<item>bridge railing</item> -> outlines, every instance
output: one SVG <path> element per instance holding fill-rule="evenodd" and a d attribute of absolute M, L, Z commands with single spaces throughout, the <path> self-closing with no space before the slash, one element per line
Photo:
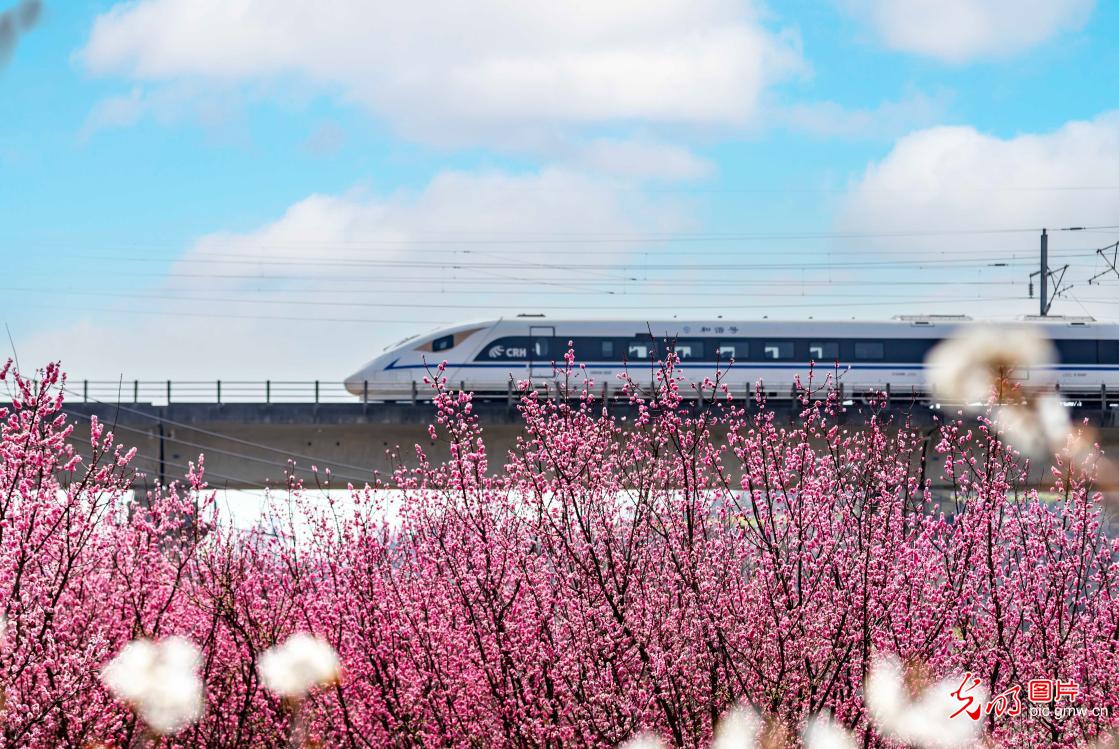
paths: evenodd
<path fill-rule="evenodd" d="M 158 405 L 174 403 L 337 403 L 374 402 L 385 399 L 371 395 L 377 391 L 367 383 L 361 396 L 350 393 L 343 382 L 322 380 L 133 380 L 84 380 L 67 382 L 67 397 L 72 401 L 111 403 L 148 403 Z M 1058 391 L 1063 401 L 1079 407 L 1096 407 L 1105 412 L 1119 407 L 1119 390 L 1100 385 Z M 864 402 L 871 399 L 929 403 L 932 399 L 926 391 L 910 388 L 900 391 L 844 388 L 841 384 L 839 393 L 845 401 Z M 431 389 L 422 382 L 412 382 L 410 390 L 406 385 L 392 401 L 414 403 L 430 399 Z M 489 400 L 504 399 L 512 403 L 519 395 L 509 382 L 505 388 L 497 390 L 475 390 L 476 397 Z M 622 396 L 618 385 L 603 383 L 596 387 L 596 395 L 605 398 Z M 801 395 L 792 389 L 765 391 L 766 398 L 773 400 L 788 400 Z M 554 383 L 542 382 L 538 386 L 542 396 L 555 395 Z M 743 388 L 735 396 L 746 397 L 754 393 Z M 465 383 L 450 383 L 452 388 L 465 387 Z"/>
<path fill-rule="evenodd" d="M 116 402 L 166 404 L 177 402 L 185 403 L 351 403 L 357 400 L 340 381 L 242 380 L 127 380 L 116 381 L 94 380 L 70 381 L 67 386 L 69 398 L 89 402 Z"/>

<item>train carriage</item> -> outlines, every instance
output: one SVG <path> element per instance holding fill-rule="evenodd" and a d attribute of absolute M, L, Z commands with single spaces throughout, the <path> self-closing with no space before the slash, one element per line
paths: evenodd
<path fill-rule="evenodd" d="M 895 393 L 926 393 L 927 385 L 924 363 L 928 350 L 962 326 L 981 324 L 964 316 L 905 316 L 882 322 L 857 321 L 599 320 L 552 319 L 539 316 L 519 316 L 446 328 L 397 343 L 346 379 L 348 392 L 368 400 L 390 400 L 430 396 L 430 390 L 421 384 L 427 372 L 446 360 L 445 374 L 452 384 L 482 395 L 507 393 L 509 381 L 531 380 L 540 388 L 553 382 L 556 361 L 561 364 L 569 345 L 598 386 L 614 392 L 622 386 L 618 376 L 627 370 L 637 379 L 648 378 L 650 364 L 663 359 L 669 348 L 677 354 L 680 374 L 694 381 L 724 369 L 724 382 L 736 392 L 744 392 L 760 381 L 768 393 L 788 395 L 797 376 L 804 377 L 811 361 L 818 370 L 839 371 L 848 393 L 888 390 Z M 1055 343 L 1060 361 L 1042 371 L 1019 371 L 1017 377 L 1055 386 L 1066 392 L 1098 393 L 1102 388 L 1119 390 L 1119 325 L 1085 318 L 1049 317 L 997 324 L 1036 326 Z"/>

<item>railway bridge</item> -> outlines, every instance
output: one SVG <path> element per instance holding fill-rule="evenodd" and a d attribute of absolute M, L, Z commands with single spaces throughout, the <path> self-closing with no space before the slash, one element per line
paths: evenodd
<path fill-rule="evenodd" d="M 422 444 L 436 460 L 446 456 L 443 443 L 432 443 L 426 427 L 434 420 L 434 410 L 417 385 L 410 399 L 392 402 L 363 400 L 350 395 L 340 382 L 220 381 L 216 382 L 137 381 L 113 382 L 70 381 L 64 408 L 74 420 L 76 444 L 88 446 L 88 427 L 91 416 L 110 426 L 120 442 L 138 448 L 135 463 L 151 484 L 182 478 L 190 461 L 205 453 L 207 474 L 211 485 L 240 489 L 282 485 L 288 469 L 311 484 L 329 468 L 334 486 L 361 485 L 374 474 L 391 470 L 391 452 L 411 459 L 413 444 Z M 506 392 L 477 394 L 474 409 L 486 431 L 487 443 L 496 455 L 512 447 L 521 425 L 512 389 Z M 1104 447 L 1119 444 L 1119 392 L 1098 391 L 1063 394 L 1076 419 L 1085 419 L 1098 430 Z M 957 411 L 931 402 L 925 393 L 888 394 L 887 411 L 918 426 L 931 426 L 938 416 Z M 845 393 L 842 420 L 855 427 L 864 419 L 869 393 Z M 790 422 L 798 411 L 791 393 L 767 393 L 768 408 Z M 624 400 L 612 399 L 610 409 L 620 415 L 633 415 L 633 409 Z"/>

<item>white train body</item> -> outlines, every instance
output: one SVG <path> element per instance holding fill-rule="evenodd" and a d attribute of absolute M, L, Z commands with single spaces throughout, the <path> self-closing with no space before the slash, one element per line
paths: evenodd
<path fill-rule="evenodd" d="M 929 348 L 962 326 L 981 324 L 961 316 L 930 316 L 879 322 L 834 321 L 618 320 L 567 320 L 538 317 L 518 317 L 458 325 L 406 340 L 390 348 L 345 380 L 350 393 L 372 401 L 431 397 L 422 379 L 446 360 L 445 375 L 454 388 L 462 387 L 480 394 L 506 393 L 509 381 L 531 380 L 540 387 L 554 381 L 553 362 L 561 366 L 570 340 L 578 364 L 583 364 L 598 389 L 605 385 L 612 394 L 620 387 L 619 375 L 625 372 L 648 381 L 651 361 L 663 359 L 667 347 L 673 344 L 679 358 L 678 371 L 692 382 L 724 369 L 724 382 L 741 394 L 761 380 L 768 393 L 789 394 L 796 376 L 806 377 L 810 360 L 816 363 L 816 373 L 834 372 L 837 362 L 845 392 L 890 389 L 894 393 L 925 392 L 927 388 L 924 360 Z M 1097 322 L 1086 318 L 1032 318 L 1013 324 L 1037 327 L 1056 344 L 1061 361 L 1043 371 L 1019 373 L 1015 376 L 1057 386 L 1064 391 L 1087 393 L 1119 389 L 1119 324 Z"/>

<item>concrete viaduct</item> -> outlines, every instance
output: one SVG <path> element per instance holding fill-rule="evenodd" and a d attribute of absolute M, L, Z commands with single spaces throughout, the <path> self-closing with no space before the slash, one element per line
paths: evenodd
<path fill-rule="evenodd" d="M 415 443 L 423 445 L 434 459 L 445 458 L 444 444 L 431 442 L 426 428 L 435 416 L 430 402 L 252 402 L 230 403 L 198 402 L 142 403 L 81 402 L 79 397 L 63 406 L 75 423 L 75 444 L 88 446 L 89 418 L 94 416 L 114 430 L 118 441 L 137 448 L 136 466 L 151 484 L 183 477 L 188 463 L 204 452 L 210 485 L 235 489 L 282 485 L 291 458 L 297 475 L 312 482 L 312 466 L 317 466 L 321 476 L 328 467 L 333 474 L 333 486 L 344 487 L 348 481 L 360 486 L 375 471 L 391 471 L 388 453 L 397 451 L 406 462 L 413 457 Z M 512 447 L 521 427 L 519 415 L 511 399 L 478 400 L 474 408 L 484 426 L 492 456 L 499 456 Z M 1097 428 L 1105 448 L 1119 443 L 1119 408 L 1106 400 L 1073 404 L 1073 418 L 1084 419 Z M 893 416 L 910 419 L 916 426 L 931 426 L 939 411 L 920 400 L 892 398 L 888 407 Z M 771 400 L 769 406 L 781 419 L 792 420 L 796 411 L 790 398 Z M 841 418 L 855 426 L 864 420 L 865 406 L 851 402 Z M 612 411 L 624 416 L 632 411 L 626 403 L 612 404 Z"/>

